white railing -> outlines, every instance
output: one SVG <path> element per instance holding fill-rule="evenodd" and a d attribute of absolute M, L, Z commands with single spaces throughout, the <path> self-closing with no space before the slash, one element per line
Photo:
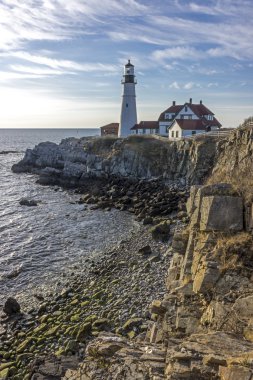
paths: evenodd
<path fill-rule="evenodd" d="M 235 131 L 235 129 L 226 129 L 222 130 L 217 130 L 208 132 L 198 133 L 194 135 L 184 136 L 178 139 L 194 139 L 198 137 L 218 137 L 216 138 L 224 137 L 229 135 Z"/>

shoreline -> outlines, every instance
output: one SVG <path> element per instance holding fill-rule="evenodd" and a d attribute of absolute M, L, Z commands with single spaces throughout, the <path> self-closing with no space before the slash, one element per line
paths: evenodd
<path fill-rule="evenodd" d="M 18 380 L 29 380 L 36 372 L 36 358 L 42 357 L 45 363 L 60 361 L 69 363 L 60 365 L 61 376 L 55 378 L 61 379 L 67 369 L 76 368 L 84 358 L 86 345 L 102 332 L 113 333 L 131 340 L 139 339 L 145 335 L 149 327 L 158 317 L 149 312 L 149 307 L 154 299 L 162 299 L 166 293 L 165 278 L 172 254 L 170 246 L 174 230 L 188 221 L 185 209 L 185 203 L 188 193 L 186 187 L 174 184 L 167 186 L 162 179 L 136 180 L 114 176 L 106 178 L 86 178 L 85 186 L 76 187 L 76 194 L 82 194 L 78 203 L 86 203 L 93 209 L 103 209 L 109 211 L 113 208 L 135 215 L 140 227 L 139 231 L 131 234 L 127 240 L 122 241 L 114 248 L 91 259 L 91 266 L 83 276 L 75 276 L 69 282 L 68 288 L 60 294 L 54 294 L 49 302 L 42 300 L 39 308 L 24 315 L 18 314 L 11 319 L 1 316 L 1 326 L 0 359 L 4 362 L 0 366 L 0 371 L 7 371 L 7 378 Z M 40 176 L 39 184 L 49 185 L 56 184 L 49 181 L 47 175 L 46 181 Z"/>
<path fill-rule="evenodd" d="M 151 318 L 148 308 L 153 299 L 162 298 L 166 292 L 164 279 L 171 257 L 170 248 L 168 251 L 168 243 L 164 243 L 153 240 L 147 227 L 141 226 L 139 231 L 132 234 L 126 241 L 122 241 L 118 246 L 103 255 L 98 255 L 86 276 L 77 276 L 70 280 L 70 286 L 59 295 L 55 295 L 50 302 L 42 302 L 39 308 L 25 315 L 16 315 L 13 320 L 1 319 L 1 345 L 0 354 L 4 362 L 11 363 L 10 370 L 15 379 L 31 379 L 31 366 L 37 354 L 54 358 L 65 355 L 72 363 L 83 360 L 86 343 L 98 335 L 100 331 L 109 331 L 123 335 L 131 339 L 146 331 Z M 152 253 L 145 254 L 137 251 L 147 245 L 150 245 Z M 128 323 L 131 329 L 123 326 Z"/>

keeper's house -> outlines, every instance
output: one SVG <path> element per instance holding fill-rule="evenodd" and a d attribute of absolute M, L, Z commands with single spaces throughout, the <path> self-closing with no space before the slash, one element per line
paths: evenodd
<path fill-rule="evenodd" d="M 198 134 L 219 129 L 221 126 L 220 122 L 214 117 L 214 113 L 209 110 L 201 101 L 197 104 L 192 103 L 192 99 L 190 98 L 189 102 L 182 105 L 176 105 L 175 100 L 170 107 L 163 112 L 161 114 L 159 118 L 159 130 L 158 134 L 164 136 L 168 136 L 171 140 Z"/>

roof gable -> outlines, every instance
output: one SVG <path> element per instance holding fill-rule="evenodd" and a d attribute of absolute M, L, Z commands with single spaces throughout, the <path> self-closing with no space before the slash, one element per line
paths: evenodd
<path fill-rule="evenodd" d="M 181 129 L 186 130 L 206 130 L 207 125 L 202 121 L 204 120 L 199 120 L 181 119 L 175 119 L 169 128 L 170 130 L 177 123 Z"/>
<path fill-rule="evenodd" d="M 172 105 L 160 114 L 158 121 L 164 121 L 168 119 L 165 119 L 165 114 L 167 113 L 171 113 L 175 114 L 175 117 L 185 106 L 189 107 L 194 114 L 198 117 L 201 118 L 202 116 L 209 115 L 214 115 L 214 113 L 209 110 L 203 103 L 195 104 L 194 104 L 190 102 L 187 102 L 182 105 L 176 105 L 174 104 Z"/>
<path fill-rule="evenodd" d="M 183 106 L 188 106 L 196 115 L 200 117 L 209 114 L 214 115 L 205 105 L 201 104 L 184 103 L 186 104 Z"/>
<path fill-rule="evenodd" d="M 171 113 L 178 114 L 181 110 L 183 107 L 183 105 L 173 105 L 171 106 L 160 114 L 158 121 L 166 120 L 165 118 L 165 114 L 167 113 Z"/>
<path fill-rule="evenodd" d="M 139 124 L 135 124 L 131 129 L 131 130 L 144 129 L 157 129 L 159 128 L 159 124 L 158 121 L 141 121 Z"/>

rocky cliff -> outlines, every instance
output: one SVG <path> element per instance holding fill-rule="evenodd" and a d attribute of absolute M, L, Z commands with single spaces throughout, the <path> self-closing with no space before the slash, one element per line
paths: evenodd
<path fill-rule="evenodd" d="M 92 380 L 118 379 L 189 380 L 251 380 L 253 376 L 253 288 L 252 277 L 253 239 L 252 234 L 245 232 L 243 225 L 243 199 L 230 184 L 213 185 L 193 187 L 187 206 L 190 219 L 189 228 L 175 231 L 171 248 L 173 254 L 166 278 L 168 292 L 163 299 L 153 301 L 150 306 L 151 320 L 145 338 L 137 339 L 131 343 L 122 337 L 111 334 L 102 334 L 87 346 L 85 359 L 78 371 L 69 371 L 64 379 L 82 379 L 82 377 Z"/>
<path fill-rule="evenodd" d="M 59 145 L 49 142 L 41 143 L 33 149 L 28 149 L 23 159 L 12 168 L 14 172 L 33 172 L 39 174 L 41 183 L 58 183 L 70 186 L 83 184 L 90 176 L 107 177 L 112 175 L 136 179 L 148 179 L 160 177 L 169 182 L 178 182 L 192 184 L 227 182 L 233 184 L 234 187 L 243 192 L 244 196 L 251 200 L 252 194 L 252 178 L 247 174 L 251 171 L 253 159 L 253 129 L 251 124 L 239 128 L 227 135 L 214 137 L 207 137 L 176 141 L 172 142 L 165 138 L 146 136 L 130 136 L 124 140 L 111 137 L 95 138 L 83 138 L 79 139 L 71 138 L 63 140 Z"/>
<path fill-rule="evenodd" d="M 172 255 L 166 278 L 167 291 L 164 297 L 152 301 L 149 308 L 150 320 L 148 327 L 141 335 L 132 320 L 126 335 L 119 332 L 100 332 L 97 338 L 90 341 L 85 348 L 85 357 L 78 369 L 69 369 L 63 378 L 67 380 L 73 379 L 101 380 L 105 379 L 130 380 L 135 379 L 166 380 L 253 380 L 253 238 L 252 173 L 253 127 L 243 126 L 224 137 L 172 142 L 161 138 L 131 136 L 124 140 L 110 138 L 100 139 L 65 139 L 60 145 L 44 143 L 27 152 L 23 160 L 12 169 L 16 171 L 31 171 L 39 174 L 42 182 L 56 182 L 81 186 L 90 177 L 124 177 L 149 179 L 159 177 L 168 182 L 179 182 L 183 184 L 193 184 L 187 204 L 188 217 L 184 217 L 184 223 L 176 223 L 173 229 L 173 241 L 166 254 Z M 121 181 L 113 184 L 97 203 L 111 207 L 116 205 L 131 210 L 139 217 L 148 203 L 143 204 L 136 198 L 136 204 L 131 204 L 131 198 L 136 192 L 135 185 L 130 184 L 126 194 L 121 193 L 123 187 Z M 176 217 L 178 222 L 180 213 L 185 213 L 183 206 L 178 207 L 176 199 L 171 199 L 163 205 L 164 197 L 161 192 L 155 208 L 155 218 L 161 216 L 161 210 L 168 212 L 168 203 L 175 202 Z M 146 217 L 153 218 L 155 193 L 148 187 L 147 192 L 150 196 Z M 187 192 L 179 193 L 185 197 Z"/>
<path fill-rule="evenodd" d="M 33 150 L 28 149 L 22 161 L 13 166 L 13 171 L 18 172 L 27 171 L 39 174 L 43 183 L 58 182 L 67 185 L 80 185 L 86 181 L 87 177 L 94 176 L 109 176 L 113 175 L 138 179 L 142 178 L 146 179 L 161 177 L 168 181 L 179 181 L 183 183 L 191 183 L 198 184 L 205 179 L 214 165 L 217 149 L 217 139 L 209 138 L 183 141 L 171 142 L 164 138 L 154 137 L 130 136 L 125 139 L 120 139 L 108 137 L 101 138 L 81 139 L 72 138 L 63 140 L 59 145 L 47 142 L 39 144 Z"/>
<path fill-rule="evenodd" d="M 251 174 L 253 161 L 253 123 L 238 128 L 225 139 L 220 140 L 217 146 L 217 153 L 215 163 L 210 177 L 208 183 L 228 182 L 244 194 L 247 199 L 251 198 L 253 194 L 253 178 Z"/>

